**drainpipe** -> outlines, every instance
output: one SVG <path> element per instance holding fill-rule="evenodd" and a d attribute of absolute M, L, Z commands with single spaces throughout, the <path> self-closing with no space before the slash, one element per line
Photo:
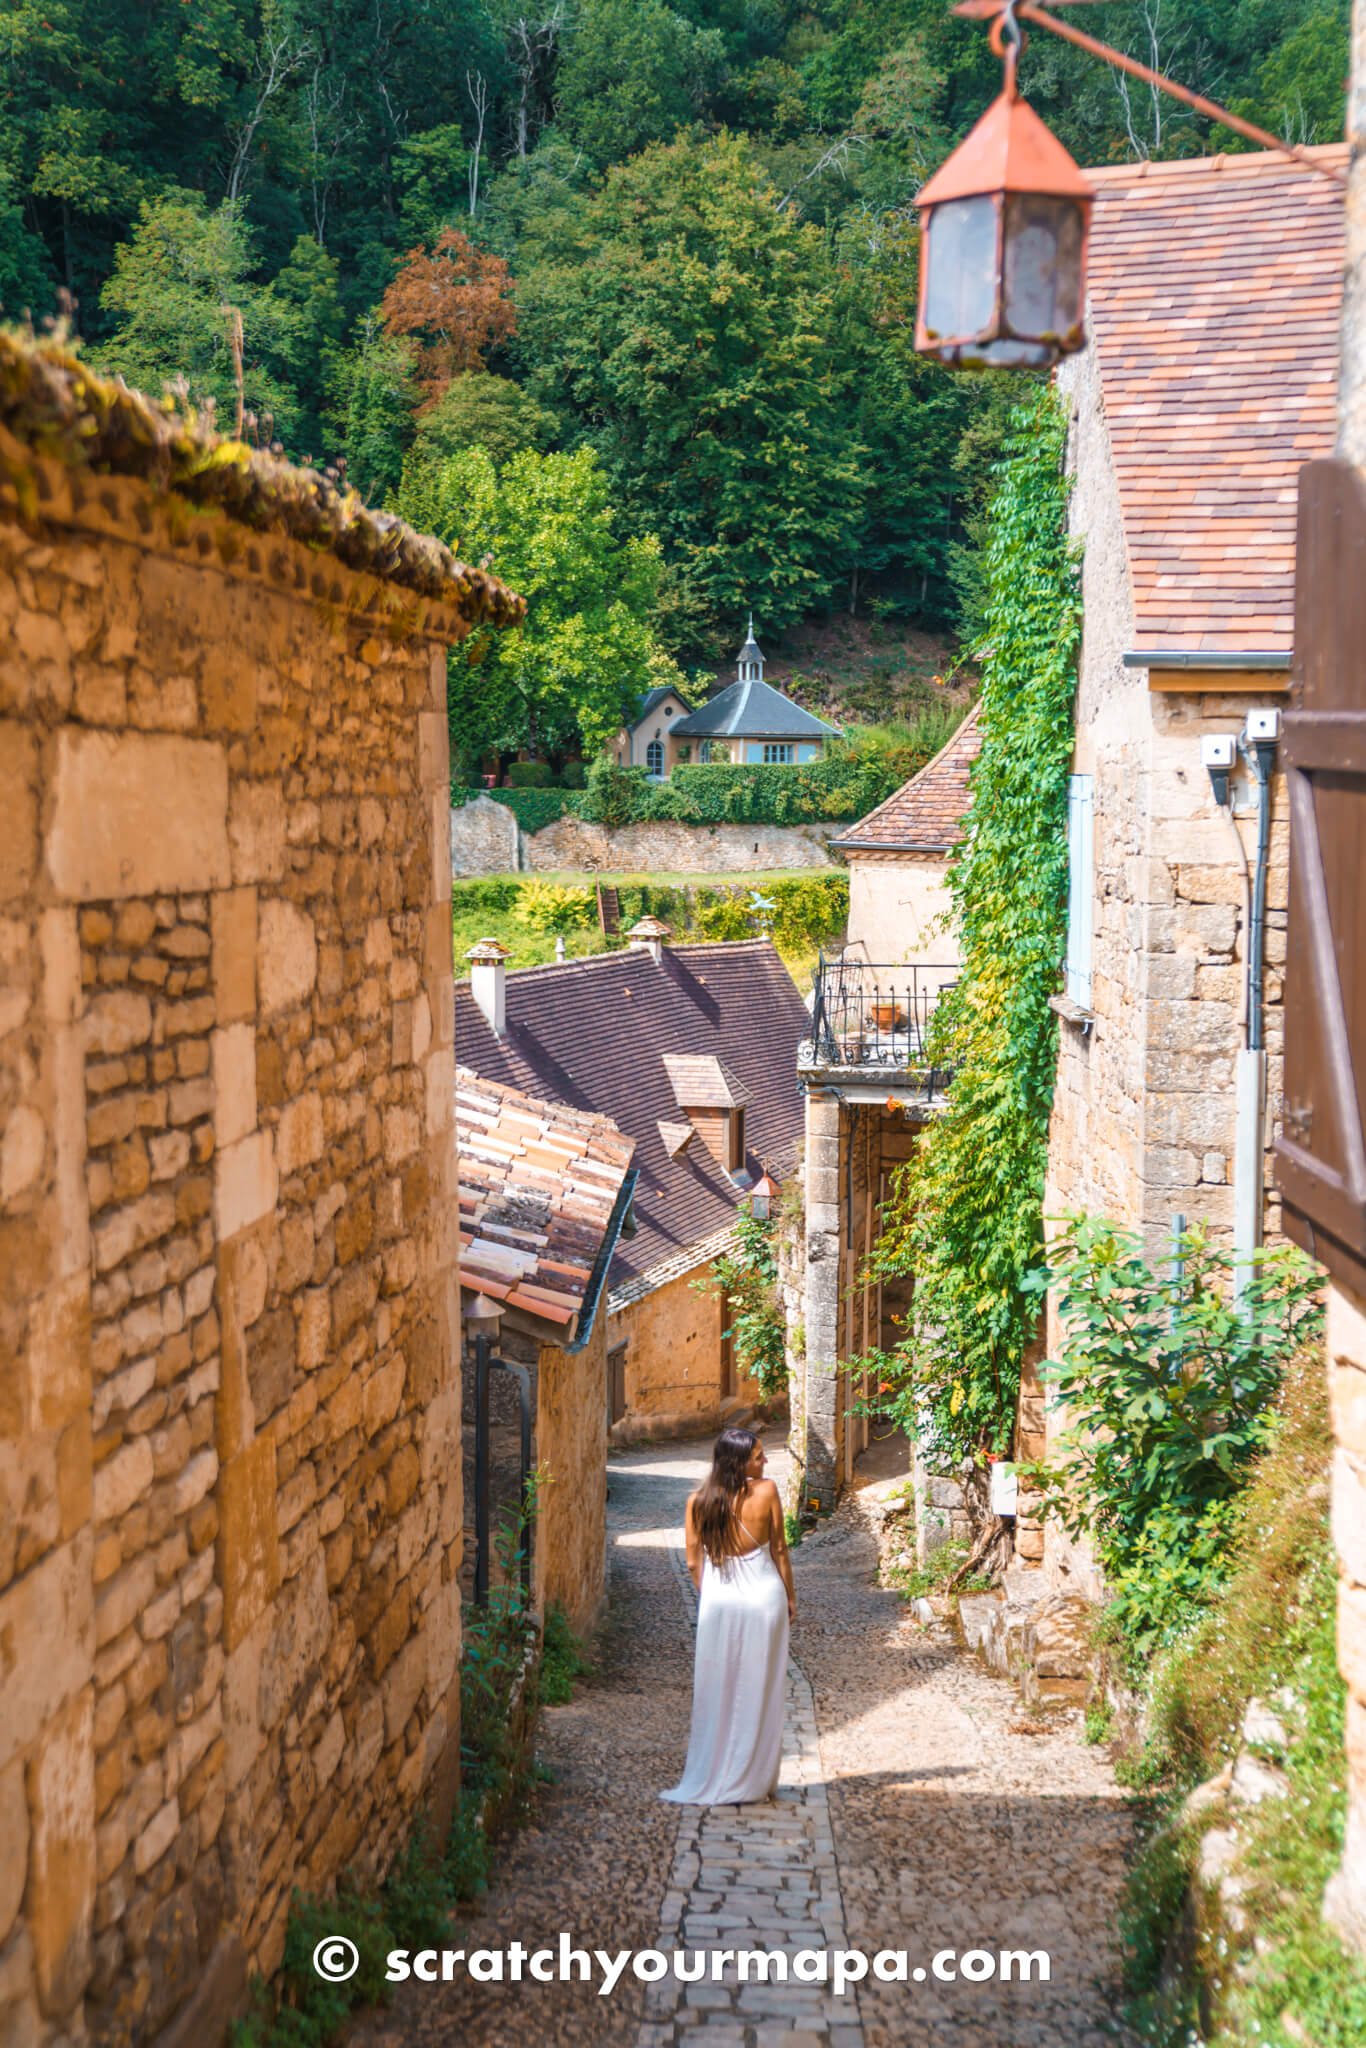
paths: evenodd
<path fill-rule="evenodd" d="M 1257 841 L 1248 921 L 1244 1042 L 1237 1055 L 1234 1196 L 1234 1300 L 1242 1300 L 1255 1271 L 1255 1256 L 1263 1240 L 1266 1055 L 1264 1041 L 1264 970 L 1266 899 L 1270 845 L 1271 774 L 1275 756 L 1276 713 L 1250 713 L 1243 750 L 1251 766 L 1257 793 Z"/>

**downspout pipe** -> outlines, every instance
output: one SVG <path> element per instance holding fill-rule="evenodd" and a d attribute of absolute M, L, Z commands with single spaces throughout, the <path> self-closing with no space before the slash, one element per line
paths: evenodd
<path fill-rule="evenodd" d="M 1255 1256 L 1262 1243 L 1264 1192 L 1264 1141 L 1266 1080 L 1264 967 L 1267 889 L 1270 847 L 1271 776 L 1276 742 L 1258 739 L 1246 749 L 1257 790 L 1257 841 L 1251 888 L 1246 961 L 1245 1042 L 1237 1057 L 1234 1183 L 1234 1300 L 1243 1300 L 1255 1271 Z"/>

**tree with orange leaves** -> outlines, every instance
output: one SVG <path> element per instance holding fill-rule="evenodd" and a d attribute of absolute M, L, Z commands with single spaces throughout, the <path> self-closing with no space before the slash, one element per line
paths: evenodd
<path fill-rule="evenodd" d="M 457 374 L 483 369 L 487 349 L 516 332 L 516 312 L 509 293 L 511 278 L 506 261 L 475 248 L 464 234 L 451 227 L 441 231 L 430 253 L 420 245 L 410 250 L 380 302 L 380 317 L 388 335 L 413 337 L 419 344 L 418 373 L 429 401 L 439 398 Z"/>

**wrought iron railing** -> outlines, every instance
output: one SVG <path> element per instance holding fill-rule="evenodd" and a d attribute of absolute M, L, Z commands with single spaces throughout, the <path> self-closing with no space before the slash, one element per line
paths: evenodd
<path fill-rule="evenodd" d="M 947 1081 L 947 1070 L 932 1066 L 928 1045 L 929 1024 L 942 993 L 957 980 L 958 967 L 945 963 L 879 965 L 848 954 L 828 959 L 821 953 L 814 978 L 810 1029 L 798 1052 L 801 1067 L 839 1067 L 922 1073 L 930 1089 Z"/>

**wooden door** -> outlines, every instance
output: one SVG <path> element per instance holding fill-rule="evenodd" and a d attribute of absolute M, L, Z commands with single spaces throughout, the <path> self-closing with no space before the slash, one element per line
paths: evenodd
<path fill-rule="evenodd" d="M 1287 1234 L 1360 1295 L 1366 1292 L 1366 486 L 1354 468 L 1328 461 L 1307 465 L 1301 475 L 1296 581 L 1296 680 L 1284 734 L 1291 830 L 1290 891 L 1285 1000 L 1286 1038 L 1283 1130 L 1274 1147 Z"/>

